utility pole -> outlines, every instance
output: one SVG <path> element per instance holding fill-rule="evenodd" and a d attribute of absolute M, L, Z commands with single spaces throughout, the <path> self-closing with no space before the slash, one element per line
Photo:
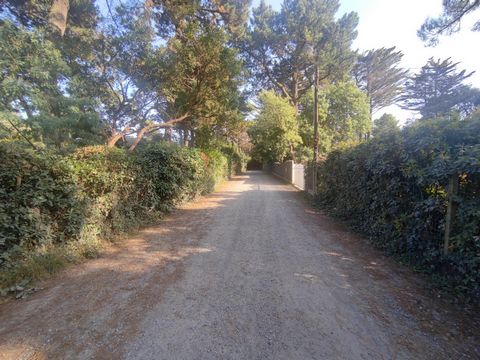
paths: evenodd
<path fill-rule="evenodd" d="M 314 160 L 315 164 L 317 163 L 318 159 L 318 144 L 319 140 L 318 131 L 318 121 L 319 117 L 318 110 L 318 75 L 319 70 L 317 65 L 315 69 L 314 88 L 314 125 L 314 137 L 313 142 Z"/>
<path fill-rule="evenodd" d="M 313 150 L 313 170 L 312 179 L 313 191 L 313 195 L 315 195 L 317 191 L 317 173 L 318 151 L 318 145 L 319 141 L 318 130 L 318 122 L 319 118 L 318 109 L 318 89 L 319 85 L 318 82 L 319 72 L 318 65 L 315 66 L 314 90 L 314 117 L 313 122 L 314 127 Z"/>

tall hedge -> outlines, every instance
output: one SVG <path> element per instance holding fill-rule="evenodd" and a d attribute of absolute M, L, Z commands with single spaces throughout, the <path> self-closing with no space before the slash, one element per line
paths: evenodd
<path fill-rule="evenodd" d="M 318 182 L 318 203 L 332 214 L 347 220 L 355 228 L 368 235 L 374 244 L 391 254 L 395 254 L 418 268 L 436 275 L 437 279 L 459 291 L 478 297 L 480 293 L 480 115 L 462 121 L 453 119 L 420 120 L 400 131 L 393 131 L 352 148 L 334 151 L 319 165 Z M 446 219 L 448 182 L 451 175 L 459 184 L 458 193 L 453 200 L 456 208 L 448 254 L 442 253 Z"/>
<path fill-rule="evenodd" d="M 0 240 L 0 269 L 13 266 L 26 254 L 46 246 L 89 240 L 93 238 L 107 239 L 158 219 L 160 214 L 181 202 L 211 191 L 217 182 L 228 174 L 228 161 L 225 155 L 216 150 L 202 151 L 164 143 L 158 143 L 143 147 L 133 154 L 121 149 L 111 149 L 101 146 L 81 148 L 69 155 L 63 156 L 45 151 L 40 152 L 31 150 L 12 142 L 0 142 Z"/>

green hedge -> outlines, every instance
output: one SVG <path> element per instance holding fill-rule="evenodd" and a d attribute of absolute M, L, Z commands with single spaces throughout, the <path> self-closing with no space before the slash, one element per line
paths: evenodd
<path fill-rule="evenodd" d="M 332 214 L 347 220 L 355 228 L 370 237 L 374 244 L 398 256 L 424 271 L 431 273 L 445 285 L 462 293 L 478 297 L 480 293 L 480 116 L 478 114 L 463 121 L 452 119 L 421 120 L 399 131 L 391 132 L 352 148 L 332 152 L 324 162 L 319 165 L 317 202 Z M 453 223 L 452 236 L 448 255 L 442 254 L 446 215 L 448 178 L 453 174 L 459 180 L 459 190 L 455 200 L 457 208 Z"/>
<path fill-rule="evenodd" d="M 108 239 L 159 219 L 160 215 L 177 204 L 213 190 L 214 185 L 228 174 L 228 161 L 226 156 L 216 150 L 202 151 L 177 146 L 173 144 L 159 143 L 142 147 L 133 154 L 121 149 L 111 149 L 101 146 L 82 148 L 67 156 L 30 150 L 13 142 L 0 142 L 0 250 L 0 270 L 14 267 L 26 257 L 42 248 L 71 243 L 80 243 L 94 239 Z"/>

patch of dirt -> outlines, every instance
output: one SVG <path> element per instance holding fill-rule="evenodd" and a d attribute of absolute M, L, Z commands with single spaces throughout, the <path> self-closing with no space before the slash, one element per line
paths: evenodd
<path fill-rule="evenodd" d="M 374 249 L 368 241 L 360 236 L 353 233 L 342 223 L 329 217 L 318 210 L 307 205 L 305 213 L 310 216 L 311 221 L 316 221 L 321 228 L 326 231 L 337 244 L 342 245 L 342 253 L 329 253 L 333 256 L 346 261 L 343 266 L 350 270 L 349 275 L 353 281 L 360 281 L 364 273 L 354 270 L 360 266 L 374 281 L 381 281 L 393 298 L 383 298 L 372 292 L 368 291 L 363 296 L 364 301 L 368 304 L 369 311 L 376 317 L 387 324 L 391 324 L 394 319 L 392 315 L 399 316 L 406 319 L 415 320 L 421 331 L 440 338 L 446 341 L 469 344 L 468 354 L 458 354 L 463 358 L 480 358 L 480 308 L 476 305 L 465 305 L 453 303 L 451 298 L 443 298 L 440 292 L 432 288 L 428 283 L 428 278 L 414 272 L 409 268 L 384 255 L 381 251 Z M 380 310 L 386 305 L 396 312 L 387 314 Z M 358 263 L 353 266 L 351 258 Z M 380 305 L 379 301 L 383 301 L 384 305 Z"/>

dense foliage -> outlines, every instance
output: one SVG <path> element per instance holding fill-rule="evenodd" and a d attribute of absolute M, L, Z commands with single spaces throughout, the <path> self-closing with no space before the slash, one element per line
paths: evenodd
<path fill-rule="evenodd" d="M 298 126 L 296 118 L 295 110 L 286 99 L 276 95 L 273 91 L 266 91 L 260 94 L 260 111 L 255 121 L 249 130 L 249 134 L 254 147 L 254 151 L 253 156 L 265 163 L 281 162 L 289 156 L 293 158 L 293 149 L 302 141 L 298 131 Z"/>
<path fill-rule="evenodd" d="M 54 245 L 60 245 L 73 242 L 90 242 L 94 239 L 108 239 L 155 220 L 164 212 L 180 202 L 211 191 L 217 182 L 228 175 L 230 162 L 227 156 L 217 150 L 202 151 L 165 143 L 149 144 L 133 154 L 121 149 L 111 149 L 103 146 L 85 147 L 66 157 L 47 152 L 39 153 L 10 142 L 0 144 L 0 156 L 3 160 L 0 167 L 0 267 L 12 267 L 27 254 Z"/>
<path fill-rule="evenodd" d="M 382 133 L 371 140 L 360 145 L 342 150 L 333 151 L 319 167 L 318 202 L 330 212 L 349 221 L 355 228 L 368 235 L 374 243 L 391 254 L 395 254 L 424 270 L 438 275 L 444 281 L 459 291 L 479 295 L 480 290 L 480 115 L 478 113 L 465 120 L 446 118 L 419 121 L 403 130 L 394 129 Z M 456 209 L 448 253 L 444 255 L 443 246 L 447 201 L 447 185 L 451 175 L 459 184 L 459 190 L 453 201 Z"/>

